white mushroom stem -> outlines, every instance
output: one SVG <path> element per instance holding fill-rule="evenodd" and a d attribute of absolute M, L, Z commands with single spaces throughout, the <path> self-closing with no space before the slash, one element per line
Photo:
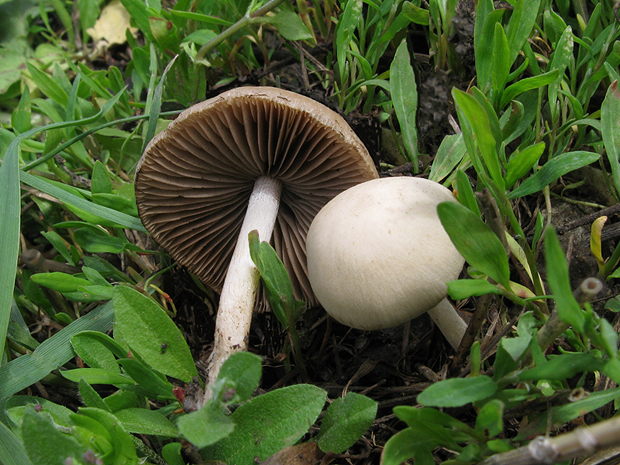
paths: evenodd
<path fill-rule="evenodd" d="M 257 229 L 261 241 L 269 241 L 273 231 L 279 206 L 282 184 L 279 180 L 264 175 L 256 180 L 237 242 L 227 273 L 220 297 L 220 302 L 216 320 L 213 351 L 209 359 L 207 369 L 209 381 L 205 391 L 205 401 L 211 397 L 211 388 L 215 382 L 222 364 L 232 353 L 245 350 L 250 329 L 260 276 L 250 256 L 248 234 Z"/>
<path fill-rule="evenodd" d="M 468 326 L 458 314 L 453 306 L 445 297 L 437 306 L 436 306 L 427 312 L 431 318 L 438 327 L 455 351 L 457 350 Z"/>

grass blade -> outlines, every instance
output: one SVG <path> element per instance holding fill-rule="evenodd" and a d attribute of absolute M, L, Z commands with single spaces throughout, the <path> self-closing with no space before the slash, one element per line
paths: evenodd
<path fill-rule="evenodd" d="M 416 84 L 413 69 L 410 63 L 409 54 L 406 41 L 403 41 L 397 50 L 393 61 L 390 68 L 390 84 L 392 100 L 395 112 L 399 122 L 404 145 L 407 153 L 413 165 L 414 174 L 418 172 L 418 157 L 416 121 L 416 115 L 418 104 L 418 97 Z"/>
<path fill-rule="evenodd" d="M 75 356 L 70 340 L 73 335 L 86 330 L 105 332 L 112 328 L 113 318 L 113 310 L 112 303 L 108 302 L 76 320 L 56 334 L 42 343 L 30 354 L 23 355 L 0 367 L 0 400 L 3 400 L 24 389 L 46 376 L 52 371 L 65 364 Z"/>

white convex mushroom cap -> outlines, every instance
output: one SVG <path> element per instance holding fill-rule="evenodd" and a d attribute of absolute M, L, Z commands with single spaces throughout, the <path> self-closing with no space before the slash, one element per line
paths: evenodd
<path fill-rule="evenodd" d="M 315 217 L 308 232 L 306 244 L 309 280 L 316 296 L 327 312 L 339 322 L 358 329 L 373 330 L 396 326 L 439 306 L 441 314 L 438 319 L 446 319 L 456 328 L 448 330 L 457 333 L 451 336 L 440 327 L 452 345 L 457 346 L 466 326 L 446 300 L 447 282 L 458 278 L 465 261 L 451 242 L 438 217 L 437 204 L 446 201 L 456 201 L 451 192 L 440 184 L 422 178 L 400 177 L 378 179 L 365 182 L 342 192 L 325 205 Z"/>

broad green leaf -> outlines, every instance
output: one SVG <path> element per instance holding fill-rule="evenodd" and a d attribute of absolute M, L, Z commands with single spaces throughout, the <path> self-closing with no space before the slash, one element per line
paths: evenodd
<path fill-rule="evenodd" d="M 23 133 L 29 131 L 32 125 L 31 122 L 30 93 L 28 86 L 26 86 L 23 92 L 18 105 L 13 112 L 11 116 L 11 123 L 14 130 L 18 133 Z"/>
<path fill-rule="evenodd" d="M 121 2 L 132 18 L 138 27 L 150 42 L 154 42 L 154 38 L 150 30 L 149 15 L 146 4 L 143 0 L 121 0 Z"/>
<path fill-rule="evenodd" d="M 3 400 L 37 382 L 54 370 L 63 365 L 75 357 L 70 341 L 73 335 L 86 330 L 106 332 L 112 328 L 113 315 L 111 303 L 106 303 L 79 318 L 50 338 L 46 339 L 32 354 L 23 355 L 0 367 L 0 400 Z"/>
<path fill-rule="evenodd" d="M 484 434 L 490 438 L 499 435 L 503 430 L 503 422 L 504 404 L 500 401 L 495 399 L 486 403 L 479 411 L 477 416 L 475 425 L 476 431 Z"/>
<path fill-rule="evenodd" d="M 455 202 L 441 202 L 437 208 L 438 214 L 442 224 L 456 248 L 469 264 L 486 274 L 509 290 L 509 277 L 510 273 L 507 255 L 501 242 L 485 223 L 474 213 L 466 207 Z"/>
<path fill-rule="evenodd" d="M 121 410 L 114 412 L 114 416 L 119 419 L 122 424 L 124 429 L 130 433 L 169 437 L 178 437 L 178 430 L 170 420 L 156 410 L 150 410 L 143 408 L 131 408 Z"/>
<path fill-rule="evenodd" d="M 168 465 L 186 465 L 185 461 L 182 457 L 181 453 L 182 445 L 180 442 L 172 442 L 163 446 L 161 453 L 162 457 Z"/>
<path fill-rule="evenodd" d="M 497 286 L 484 279 L 462 279 L 448 282 L 448 293 L 451 298 L 455 300 L 462 300 L 474 296 L 480 296 L 488 294 L 501 294 L 501 292 Z"/>
<path fill-rule="evenodd" d="M 101 230 L 96 232 L 91 228 L 81 228 L 74 231 L 74 239 L 80 247 L 90 253 L 109 253 L 118 254 L 122 252 L 125 248 L 127 241 L 115 236 L 112 236 L 106 232 Z M 91 284 L 89 282 L 83 285 Z"/>
<path fill-rule="evenodd" d="M 393 408 L 395 415 L 410 426 L 423 425 L 432 433 L 439 442 L 450 449 L 457 451 L 462 448 L 456 442 L 463 442 L 468 440 L 472 437 L 482 439 L 482 437 L 476 433 L 474 429 L 446 413 L 433 408 L 421 408 L 417 407 L 400 405 Z"/>
<path fill-rule="evenodd" d="M 328 408 L 323 419 L 317 440 L 320 448 L 323 452 L 332 452 L 336 454 L 342 453 L 354 445 L 357 441 L 373 423 L 377 412 L 377 402 L 365 396 L 350 392 L 343 398 L 336 399 Z"/>
<path fill-rule="evenodd" d="M 21 432 L 25 450 L 31 462 L 37 465 L 59 465 L 64 464 L 67 457 L 81 458 L 85 448 L 77 442 L 72 436 L 62 432 L 56 428 L 48 414 L 44 412 L 35 412 L 34 408 L 27 408 L 22 424 Z"/>
<path fill-rule="evenodd" d="M 229 356 L 224 363 L 219 371 L 217 380 L 214 387 L 213 398 L 226 404 L 234 404 L 246 401 L 250 398 L 259 385 L 262 371 L 262 362 L 260 357 L 254 354 L 247 352 L 237 352 Z"/>
<path fill-rule="evenodd" d="M 224 414 L 222 405 L 213 401 L 209 401 L 199 410 L 183 416 L 177 420 L 177 426 L 181 434 L 189 441 L 196 446 L 202 448 L 215 444 L 231 434 L 235 428 L 235 424 L 230 417 Z"/>
<path fill-rule="evenodd" d="M 148 297 L 136 290 L 124 285 L 120 285 L 115 288 L 113 301 L 115 316 L 115 325 L 123 335 L 127 344 L 140 355 L 142 359 L 152 367 L 164 374 L 189 382 L 197 373 L 191 354 L 180 330 L 160 306 Z M 162 351 L 162 344 L 166 344 L 166 349 Z"/>
<path fill-rule="evenodd" d="M 91 368 L 100 368 L 112 372 L 121 373 L 113 353 L 100 341 L 90 335 L 94 332 L 83 332 L 77 334 L 71 338 L 71 343 L 77 355 Z M 95 333 L 108 337 L 110 337 L 101 333 Z"/>
<path fill-rule="evenodd" d="M 493 379 L 496 381 L 516 369 L 520 360 L 524 356 L 530 345 L 532 337 L 528 335 L 529 336 L 506 338 L 502 338 L 499 344 L 494 365 L 494 370 Z"/>
<path fill-rule="evenodd" d="M 264 19 L 275 27 L 282 36 L 287 40 L 293 41 L 304 40 L 310 40 L 314 37 L 309 31 L 299 15 L 289 10 L 283 10 L 271 17 L 265 16 Z"/>
<path fill-rule="evenodd" d="M 417 398 L 417 402 L 424 406 L 443 407 L 458 407 L 490 397 L 497 391 L 498 386 L 490 377 L 481 375 L 469 378 L 451 378 L 433 384 L 424 390 Z"/>
<path fill-rule="evenodd" d="M 244 465 L 253 463 L 256 456 L 260 460 L 264 460 L 277 451 L 294 444 L 305 434 L 321 413 L 326 397 L 326 392 L 313 385 L 299 384 L 275 390 L 254 398 L 238 407 L 230 417 L 235 425 L 233 432 L 215 444 L 203 450 L 203 458 L 210 460 L 225 460 L 228 465 Z"/>
<path fill-rule="evenodd" d="M 414 457 L 416 465 L 432 465 L 434 461 L 432 454 L 433 449 L 439 445 L 433 436 L 421 425 L 417 425 L 403 430 L 390 437 L 386 444 L 382 453 L 381 460 L 381 465 L 399 465 Z"/>
<path fill-rule="evenodd" d="M 91 284 L 87 279 L 79 278 L 69 274 L 61 272 L 51 272 L 49 273 L 38 273 L 31 276 L 32 281 L 41 285 L 60 292 L 67 292 L 76 291 L 81 286 L 87 286 Z"/>
<path fill-rule="evenodd" d="M 133 380 L 126 376 L 113 372 L 98 368 L 78 368 L 76 369 L 61 371 L 62 376 L 72 381 L 78 382 L 83 379 L 90 384 L 133 384 Z"/>
<path fill-rule="evenodd" d="M 601 130 L 608 161 L 609 161 L 611 169 L 616 192 L 620 193 L 620 92 L 618 86 L 618 81 L 614 81 L 608 89 L 604 100 L 601 106 Z"/>
<path fill-rule="evenodd" d="M 533 175 L 527 179 L 518 187 L 509 193 L 508 197 L 511 199 L 520 197 L 534 193 L 539 191 L 560 177 L 566 174 L 595 162 L 601 157 L 596 152 L 579 151 L 564 153 L 553 158 L 545 163 L 542 168 Z"/>
<path fill-rule="evenodd" d="M 418 146 L 416 120 L 416 114 L 418 107 L 418 96 L 414 72 L 410 63 L 409 52 L 407 46 L 407 42 L 403 41 L 399 46 L 396 52 L 390 68 L 390 85 L 392 102 L 399 124 L 404 145 L 410 160 L 413 164 L 414 173 L 418 173 Z"/>
<path fill-rule="evenodd" d="M 505 180 L 507 189 L 513 186 L 516 182 L 528 173 L 536 164 L 544 152 L 545 146 L 545 142 L 540 142 L 540 143 L 529 146 L 522 151 L 511 156 L 507 163 Z"/>
<path fill-rule="evenodd" d="M 573 295 L 570 283 L 568 265 L 555 231 L 552 227 L 545 232 L 544 243 L 548 284 L 556 302 L 556 310 L 561 321 L 572 326 L 578 331 L 583 332 L 585 319 L 584 313 Z"/>
<path fill-rule="evenodd" d="M 429 179 L 436 182 L 440 182 L 451 173 L 454 169 L 461 161 L 467 152 L 462 133 L 460 134 L 448 135 L 443 138 L 431 167 Z"/>

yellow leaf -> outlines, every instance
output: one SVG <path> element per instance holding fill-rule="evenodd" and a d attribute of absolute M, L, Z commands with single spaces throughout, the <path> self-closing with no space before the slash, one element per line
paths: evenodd
<path fill-rule="evenodd" d="M 93 28 L 89 28 L 87 32 L 92 38 L 95 43 L 102 41 L 106 41 L 109 45 L 114 44 L 122 44 L 126 42 L 126 35 L 125 31 L 129 28 L 132 34 L 136 34 L 137 28 L 130 28 L 130 15 L 119 0 L 114 0 L 102 9 L 100 17 L 96 22 Z"/>

